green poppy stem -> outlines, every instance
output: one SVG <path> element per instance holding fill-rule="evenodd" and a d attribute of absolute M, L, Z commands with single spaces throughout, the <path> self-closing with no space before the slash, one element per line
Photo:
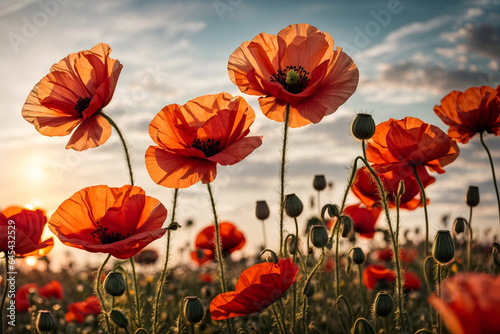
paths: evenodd
<path fill-rule="evenodd" d="M 130 180 L 130 184 L 134 186 L 134 178 L 132 168 L 131 161 L 128 149 L 128 146 L 122 133 L 116 124 L 109 116 L 105 114 L 101 111 L 101 114 L 110 124 L 117 132 L 124 149 L 125 156 L 129 174 Z"/>
<path fill-rule="evenodd" d="M 286 180 L 285 176 L 286 170 L 286 155 L 288 136 L 290 106 L 288 103 L 286 106 L 283 133 L 283 139 L 281 160 L 280 175 L 280 249 L 279 253 L 280 257 L 284 256 L 283 250 L 284 246 L 284 217 L 285 195 L 285 184 Z"/>
<path fill-rule="evenodd" d="M 161 326 L 158 324 L 160 311 L 160 303 L 162 298 L 163 292 L 163 288 L 166 284 L 167 270 L 169 259 L 170 253 L 171 231 L 169 228 L 167 231 L 167 235 L 166 252 L 165 261 L 157 284 L 155 296 L 155 301 L 153 309 L 152 334 L 157 334 Z M 175 216 L 179 189 L 175 189 L 172 207 L 171 219 L 171 223 L 175 223 Z"/>
<path fill-rule="evenodd" d="M 492 157 L 490 152 L 484 141 L 483 136 L 483 132 L 481 132 L 480 135 L 480 140 L 482 145 L 486 151 L 488 156 L 491 169 L 493 178 L 493 182 L 496 194 L 499 214 L 499 223 L 500 221 L 500 195 L 496 179 L 495 171 Z"/>
<path fill-rule="evenodd" d="M 102 310 L 101 313 L 103 313 L 106 322 L 107 328 L 108 333 L 111 333 L 109 320 L 108 313 L 106 306 L 105 301 L 102 295 L 100 287 L 102 271 L 109 260 L 112 254 L 108 254 L 108 255 L 100 267 L 98 271 L 98 274 L 96 280 L 96 291 L 98 296 L 100 300 Z"/>
<path fill-rule="evenodd" d="M 216 209 L 215 202 L 212 190 L 210 183 L 207 183 L 207 187 L 210 199 L 212 210 L 214 217 L 214 221 L 215 231 L 214 235 L 215 239 L 215 249 L 216 257 L 219 269 L 220 275 L 221 288 L 223 293 L 227 292 L 226 282 L 225 278 L 223 257 L 222 254 L 222 243 L 220 237 L 218 217 Z M 227 318 L 226 322 L 228 333 L 230 334 L 232 333 L 231 322 Z"/>
<path fill-rule="evenodd" d="M 0 333 L 4 334 L 4 326 L 3 322 L 4 316 L 4 307 L 6 298 L 8 291 L 9 280 L 8 282 L 7 280 L 8 276 L 7 271 L 8 273 L 9 260 L 9 256 L 8 258 L 7 252 L 4 251 L 5 261 L 5 279 L 3 280 L 4 284 L 4 286 L 2 298 L 0 304 Z"/>
<path fill-rule="evenodd" d="M 425 231 L 425 235 L 424 254 L 423 258 L 430 254 L 429 249 L 429 223 L 427 207 L 427 201 L 424 187 L 422 182 L 417 171 L 416 166 L 412 165 L 415 177 L 417 182 L 419 186 L 420 191 L 421 201 L 423 205 L 424 210 L 425 222 L 426 226 Z"/>
<path fill-rule="evenodd" d="M 136 314 L 138 326 L 139 328 L 142 327 L 142 309 L 140 297 L 140 293 L 138 285 L 137 276 L 133 259 L 133 257 L 132 257 L 128 260 L 130 260 L 132 270 L 132 274 L 134 282 L 135 296 L 135 302 Z"/>
<path fill-rule="evenodd" d="M 473 207 L 471 205 L 470 210 L 469 217 L 469 221 L 467 222 L 467 226 L 469 230 L 469 237 L 467 247 L 467 271 L 470 272 L 471 270 L 471 256 L 472 252 L 473 232 L 471 223 Z"/>

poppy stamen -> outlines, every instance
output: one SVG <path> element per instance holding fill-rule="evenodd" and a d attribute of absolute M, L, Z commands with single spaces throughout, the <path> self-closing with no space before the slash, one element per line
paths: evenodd
<path fill-rule="evenodd" d="M 197 138 L 198 139 L 194 139 L 192 143 L 192 147 L 197 149 L 201 151 L 205 154 L 206 157 L 210 157 L 220 152 L 220 146 L 221 140 L 219 139 L 217 140 L 213 139 L 201 140 Z"/>
<path fill-rule="evenodd" d="M 283 69 L 278 69 L 277 73 L 273 74 L 270 79 L 270 81 L 280 83 L 289 92 L 293 94 L 299 93 L 305 90 L 308 85 L 310 80 L 309 75 L 310 73 L 301 66 L 288 66 Z"/>
<path fill-rule="evenodd" d="M 125 239 L 129 237 L 129 233 L 125 236 L 118 232 L 108 232 L 108 228 L 103 227 L 98 221 L 96 224 L 97 227 L 91 234 L 96 240 L 102 244 L 108 244 L 120 241 Z"/>
<path fill-rule="evenodd" d="M 87 109 L 90 103 L 92 98 L 90 97 L 83 97 L 85 98 L 79 97 L 76 104 L 75 103 L 74 110 L 81 116 L 82 116 L 84 111 Z"/>

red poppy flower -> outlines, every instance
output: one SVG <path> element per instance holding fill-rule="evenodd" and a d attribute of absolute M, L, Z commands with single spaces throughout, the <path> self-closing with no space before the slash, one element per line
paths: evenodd
<path fill-rule="evenodd" d="M 234 317 L 248 315 L 263 310 L 281 298 L 282 296 L 294 282 L 300 268 L 289 258 L 282 259 L 276 264 L 269 262 L 257 264 L 243 271 L 238 280 L 235 291 L 220 294 L 212 300 L 210 307 L 211 318 L 214 320 L 222 320 Z"/>
<path fill-rule="evenodd" d="M 411 263 L 414 261 L 418 254 L 416 250 L 415 249 L 411 249 L 401 248 L 399 253 L 400 253 L 399 259 L 403 262 L 407 263 Z M 381 261 L 391 261 L 393 257 L 393 253 L 392 249 L 388 248 L 384 248 L 386 249 L 379 249 L 375 251 L 376 259 L 380 260 Z"/>
<path fill-rule="evenodd" d="M 158 257 L 158 254 L 156 250 L 152 249 L 145 249 L 134 255 L 134 261 L 140 264 L 146 265 L 153 264 L 157 261 Z"/>
<path fill-rule="evenodd" d="M 459 142 L 466 143 L 477 133 L 485 131 L 500 136 L 500 85 L 496 89 L 486 86 L 480 87 L 471 87 L 463 92 L 457 91 L 453 91 L 444 97 L 441 101 L 441 105 L 434 106 L 434 111 L 441 119 L 445 124 L 449 125 L 448 135 Z"/>
<path fill-rule="evenodd" d="M 276 35 L 262 33 L 258 35 L 251 41 L 245 41 L 230 55 L 228 66 L 229 76 L 232 82 L 237 85 L 242 92 L 252 95 L 264 96 L 259 98 L 259 103 L 262 111 L 266 117 L 279 122 L 284 122 L 286 105 L 290 103 L 289 127 L 299 127 L 312 123 L 319 123 L 323 117 L 334 112 L 353 94 L 357 87 L 359 76 L 358 70 L 352 59 L 338 47 L 334 50 L 334 40 L 329 34 L 307 24 L 293 24 L 282 30 Z"/>
<path fill-rule="evenodd" d="M 108 44 L 100 43 L 89 50 L 71 54 L 52 66 L 49 73 L 36 84 L 26 100 L 22 110 L 23 117 L 34 126 L 37 131 L 46 136 L 67 136 L 75 129 L 66 147 L 80 151 L 99 146 L 106 142 L 111 133 L 111 126 L 101 114 L 101 110 L 111 101 L 122 66 L 119 61 L 109 58 L 111 50 Z"/>
<path fill-rule="evenodd" d="M 68 305 L 68 311 L 65 315 L 65 319 L 67 323 L 74 321 L 79 323 L 83 323 L 87 315 L 100 315 L 101 309 L 99 298 L 95 296 L 89 296 L 85 301 L 79 302 L 75 302 Z"/>
<path fill-rule="evenodd" d="M 419 290 L 421 287 L 421 283 L 422 285 L 420 278 L 415 273 L 407 271 L 405 271 L 403 276 L 404 278 L 404 282 L 403 287 L 407 290 Z"/>
<path fill-rule="evenodd" d="M 375 226 L 379 216 L 382 210 L 380 207 L 361 207 L 359 202 L 359 204 L 347 206 L 342 213 L 348 216 L 353 220 L 354 224 L 354 230 L 360 234 L 360 236 L 367 238 L 372 238 L 375 234 Z"/>
<path fill-rule="evenodd" d="M 367 265 L 363 271 L 362 278 L 363 276 L 363 281 L 366 287 L 371 290 L 376 286 L 377 282 L 382 281 L 392 282 L 396 279 L 393 271 L 381 265 Z"/>
<path fill-rule="evenodd" d="M 141 250 L 150 243 L 164 235 L 165 231 L 162 227 L 167 215 L 167 209 L 156 199 L 145 195 L 144 191 L 139 187 L 128 185 L 118 188 L 112 188 L 102 185 L 82 189 L 61 204 L 51 218 L 49 225 L 50 230 L 66 245 L 92 252 L 108 253 L 120 259 L 125 259 L 129 258 Z"/>
<path fill-rule="evenodd" d="M 53 280 L 40 287 L 39 290 L 39 295 L 44 298 L 50 298 L 63 299 L 63 287 L 62 285 L 59 281 Z"/>
<path fill-rule="evenodd" d="M 186 188 L 200 181 L 205 184 L 213 181 L 217 173 L 217 164 L 224 165 L 232 165 L 238 163 L 262 144 L 262 137 L 253 136 L 248 138 L 249 128 L 255 118 L 254 112 L 244 99 L 238 96 L 234 98 L 227 92 L 214 95 L 205 95 L 189 101 L 184 105 L 172 104 L 165 107 L 156 115 L 149 125 L 149 134 L 158 146 L 150 146 L 146 153 L 146 166 L 150 176 L 159 185 L 172 188 Z"/>
<path fill-rule="evenodd" d="M 219 230 L 222 246 L 222 252 L 228 254 L 240 249 L 245 245 L 246 241 L 245 237 L 242 232 L 238 230 L 236 226 L 232 223 L 226 221 L 219 224 Z M 196 238 L 195 243 L 195 247 L 204 249 L 213 250 L 215 249 L 214 239 L 215 231 L 215 227 L 211 225 L 205 228 L 200 232 Z"/>
<path fill-rule="evenodd" d="M 460 152 L 456 141 L 452 140 L 442 130 L 435 126 L 427 124 L 416 118 L 406 117 L 401 120 L 392 119 L 377 125 L 375 134 L 370 141 L 366 151 L 368 160 L 372 162 L 377 171 L 381 173 L 394 170 L 400 175 L 410 175 L 413 171 L 413 166 L 415 166 L 419 175 L 424 175 L 423 169 L 427 167 L 432 171 L 440 173 L 445 173 L 443 167 L 454 161 Z"/>
<path fill-rule="evenodd" d="M 493 276 L 482 273 L 469 273 L 467 274 L 458 274 L 445 280 L 442 284 L 442 297 L 440 300 L 436 295 L 432 295 L 429 300 L 433 307 L 438 311 L 447 327 L 452 333 L 457 334 L 478 333 L 476 334 L 500 333 L 500 321 L 498 321 L 500 313 L 500 276 Z"/>
<path fill-rule="evenodd" d="M 19 256 L 41 256 L 45 255 L 52 249 L 54 242 L 52 237 L 42 241 L 41 239 L 44 228 L 47 222 L 47 218 L 41 209 L 31 210 L 13 206 L 5 209 L 0 213 L 0 252 L 10 253 L 9 251 L 15 250 L 15 254 Z M 12 249 L 8 236 L 15 236 L 15 247 Z"/>
<path fill-rule="evenodd" d="M 422 205 L 420 197 L 420 190 L 412 170 L 410 175 L 406 175 L 402 176 L 395 171 L 389 171 L 378 175 L 385 189 L 390 207 L 395 207 L 395 201 L 400 181 L 403 180 L 405 187 L 405 191 L 400 200 L 400 208 L 413 210 Z M 364 165 L 356 171 L 356 175 L 351 190 L 366 207 L 371 207 L 380 203 L 380 197 L 377 185 L 373 179 L 371 174 Z M 426 169 L 421 168 L 419 171 L 419 176 L 423 184 L 424 188 L 433 183 L 436 179 L 429 175 Z M 431 201 L 427 199 L 428 204 Z"/>
<path fill-rule="evenodd" d="M 329 256 L 325 262 L 324 269 L 325 272 L 332 272 L 335 267 L 335 261 L 333 256 Z"/>
<path fill-rule="evenodd" d="M 191 252 L 191 257 L 193 261 L 199 265 L 202 265 L 206 263 L 211 260 L 215 260 L 215 255 L 214 250 L 204 249 L 198 248 Z"/>
<path fill-rule="evenodd" d="M 34 283 L 28 283 L 21 286 L 21 287 L 17 289 L 15 294 L 16 310 L 19 312 L 26 312 L 30 308 L 31 304 L 28 298 L 28 295 L 38 290 L 38 285 Z"/>

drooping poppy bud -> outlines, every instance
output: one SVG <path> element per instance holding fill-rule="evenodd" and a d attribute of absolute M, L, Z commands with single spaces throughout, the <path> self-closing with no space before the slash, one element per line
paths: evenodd
<path fill-rule="evenodd" d="M 292 255 L 294 255 L 297 250 L 297 244 L 295 235 L 290 235 L 288 238 L 288 252 Z"/>
<path fill-rule="evenodd" d="M 119 310 L 115 308 L 113 308 L 112 310 L 111 308 L 110 314 L 109 314 L 112 321 L 120 328 L 128 328 L 129 324 L 129 321 L 125 314 Z"/>
<path fill-rule="evenodd" d="M 302 212 L 303 210 L 303 204 L 299 198 L 293 193 L 294 194 L 290 194 L 286 195 L 285 200 L 285 211 L 289 217 L 294 218 L 298 217 Z"/>
<path fill-rule="evenodd" d="M 374 306 L 375 312 L 378 316 L 382 317 L 386 317 L 391 314 L 393 306 L 393 302 L 391 296 L 386 292 L 381 291 L 377 295 L 374 302 Z"/>
<path fill-rule="evenodd" d="M 458 235 L 459 234 L 464 232 L 465 231 L 465 227 L 467 223 L 465 219 L 466 218 L 459 217 L 455 219 L 453 226 L 453 232 Z"/>
<path fill-rule="evenodd" d="M 479 188 L 476 186 L 469 186 L 468 190 L 467 191 L 465 201 L 466 199 L 466 204 L 471 207 L 474 207 L 478 205 L 480 201 Z"/>
<path fill-rule="evenodd" d="M 122 295 L 126 291 L 127 285 L 123 276 L 120 272 L 110 272 L 106 277 L 104 283 L 105 291 L 109 294 L 116 297 Z"/>
<path fill-rule="evenodd" d="M 315 175 L 313 182 L 313 188 L 318 191 L 321 191 L 325 189 L 327 185 L 325 176 L 323 175 Z"/>
<path fill-rule="evenodd" d="M 257 201 L 256 203 L 256 207 L 255 211 L 256 217 L 260 220 L 264 220 L 268 218 L 270 214 L 270 211 L 267 202 L 264 200 L 260 201 Z"/>
<path fill-rule="evenodd" d="M 350 234 L 353 229 L 353 224 L 354 226 L 353 220 L 348 216 L 342 215 L 340 218 L 340 229 L 342 237 L 345 238 L 349 237 Z"/>
<path fill-rule="evenodd" d="M 195 324 L 200 322 L 203 319 L 205 312 L 203 305 L 197 296 L 189 296 L 185 298 L 184 303 L 184 315 L 188 322 Z"/>
<path fill-rule="evenodd" d="M 365 140 L 369 139 L 375 134 L 376 126 L 372 116 L 370 114 L 362 113 L 358 113 L 355 118 L 351 125 L 351 129 L 352 135 L 356 138 L 361 140 Z"/>
<path fill-rule="evenodd" d="M 453 259 L 455 252 L 455 248 L 451 234 L 448 230 L 441 230 L 437 232 L 435 237 L 432 250 L 432 254 L 435 260 L 442 264 L 448 263 Z"/>
<path fill-rule="evenodd" d="M 303 295 L 307 297 L 307 298 L 311 298 L 314 295 L 315 291 L 315 286 L 313 282 L 311 281 L 306 285 L 303 290 Z"/>
<path fill-rule="evenodd" d="M 36 326 L 37 330 L 41 333 L 50 332 L 54 329 L 56 325 L 52 315 L 50 311 L 43 310 L 39 310 L 38 313 L 36 320 Z"/>
<path fill-rule="evenodd" d="M 354 247 L 352 250 L 352 258 L 354 263 L 359 265 L 365 262 L 365 255 L 362 249 L 358 247 Z"/>
<path fill-rule="evenodd" d="M 325 226 L 323 225 L 316 225 L 312 227 L 310 234 L 311 241 L 314 246 L 318 248 L 322 248 L 326 246 L 327 245 L 329 240 L 328 235 L 328 233 Z"/>

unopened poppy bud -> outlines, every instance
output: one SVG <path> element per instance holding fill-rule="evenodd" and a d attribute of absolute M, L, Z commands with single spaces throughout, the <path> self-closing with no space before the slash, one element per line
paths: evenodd
<path fill-rule="evenodd" d="M 405 192 L 405 188 L 404 181 L 402 180 L 400 180 L 398 186 L 397 195 L 398 197 L 402 197 L 403 196 Z"/>
<path fill-rule="evenodd" d="M 478 205 L 480 201 L 479 188 L 476 186 L 469 186 L 468 190 L 466 194 L 466 204 L 471 207 L 474 207 Z"/>
<path fill-rule="evenodd" d="M 111 309 L 111 310 L 109 315 L 112 321 L 120 328 L 128 328 L 129 324 L 129 321 L 125 314 L 119 310 L 115 308 Z"/>
<path fill-rule="evenodd" d="M 455 252 L 455 248 L 451 234 L 448 230 L 441 230 L 437 232 L 435 237 L 433 246 L 432 250 L 432 254 L 435 260 L 442 264 L 448 263 L 453 259 Z"/>
<path fill-rule="evenodd" d="M 327 182 L 326 184 L 326 179 L 324 175 L 315 175 L 313 182 L 313 186 L 315 190 L 320 191 L 324 190 L 326 188 Z"/>
<path fill-rule="evenodd" d="M 56 325 L 53 317 L 50 311 L 43 310 L 39 310 L 38 313 L 36 320 L 36 327 L 38 331 L 38 332 L 42 333 L 46 332 L 50 332 L 54 329 Z"/>
<path fill-rule="evenodd" d="M 386 317 L 391 314 L 393 306 L 393 302 L 391 296 L 386 292 L 379 292 L 376 297 L 374 302 L 374 306 L 375 312 L 378 316 L 382 317 Z"/>
<path fill-rule="evenodd" d="M 109 294 L 113 296 L 121 296 L 126 291 L 127 285 L 123 276 L 120 272 L 110 272 L 106 277 L 104 283 L 105 291 Z"/>
<path fill-rule="evenodd" d="M 459 217 L 454 221 L 453 228 L 454 233 L 458 235 L 459 234 L 464 232 L 465 230 L 466 222 L 465 218 Z"/>
<path fill-rule="evenodd" d="M 338 205 L 336 204 L 334 205 L 329 205 L 328 208 L 328 213 L 330 217 L 337 217 L 337 219 L 340 215 L 340 210 Z"/>
<path fill-rule="evenodd" d="M 303 209 L 303 205 L 300 199 L 293 193 L 294 194 L 290 194 L 286 195 L 285 200 L 285 211 L 289 217 L 295 218 L 299 216 L 302 213 Z"/>
<path fill-rule="evenodd" d="M 256 217 L 260 220 L 264 220 L 268 218 L 270 214 L 270 211 L 267 202 L 263 200 L 264 201 L 257 201 L 256 203 L 256 207 L 255 211 Z"/>
<path fill-rule="evenodd" d="M 321 248 L 325 247 L 328 243 L 329 239 L 328 237 L 328 233 L 325 226 L 323 225 L 317 225 L 313 226 L 310 232 L 310 236 L 312 244 L 316 247 Z"/>
<path fill-rule="evenodd" d="M 352 258 L 354 263 L 359 265 L 365 262 L 365 255 L 362 249 L 358 247 L 354 247 L 352 250 Z"/>
<path fill-rule="evenodd" d="M 309 298 L 313 296 L 315 292 L 315 286 L 313 282 L 312 281 L 304 287 L 303 291 L 303 295 Z"/>
<path fill-rule="evenodd" d="M 273 250 L 269 249 L 265 249 L 261 251 L 260 256 L 262 257 L 264 253 L 269 252 L 271 255 L 270 259 L 271 257 L 272 262 L 276 264 L 279 263 L 279 258 L 275 252 Z M 270 263 L 269 259 L 268 260 Z"/>
<path fill-rule="evenodd" d="M 342 237 L 345 238 L 349 237 L 350 234 L 353 228 L 353 223 L 352 219 L 348 216 L 343 215 L 340 217 L 341 221 L 340 229 Z"/>
<path fill-rule="evenodd" d="M 289 70 L 286 74 L 286 84 L 292 85 L 297 83 L 299 81 L 300 77 L 299 73 L 297 71 L 293 70 Z"/>
<path fill-rule="evenodd" d="M 203 305 L 197 296 L 190 296 L 185 298 L 184 303 L 184 315 L 188 322 L 195 324 L 200 322 L 203 319 L 205 312 Z"/>
<path fill-rule="evenodd" d="M 356 138 L 361 140 L 365 140 L 369 139 L 375 134 L 376 126 L 372 116 L 370 114 L 362 113 L 358 113 L 355 118 L 351 125 L 351 129 L 352 135 Z"/>
<path fill-rule="evenodd" d="M 182 227 L 176 222 L 171 222 L 173 223 L 170 223 L 168 227 L 165 229 L 169 230 L 174 231 Z"/>
<path fill-rule="evenodd" d="M 295 235 L 290 235 L 288 238 L 288 252 L 292 255 L 294 255 L 297 249 L 297 246 L 296 239 Z"/>

